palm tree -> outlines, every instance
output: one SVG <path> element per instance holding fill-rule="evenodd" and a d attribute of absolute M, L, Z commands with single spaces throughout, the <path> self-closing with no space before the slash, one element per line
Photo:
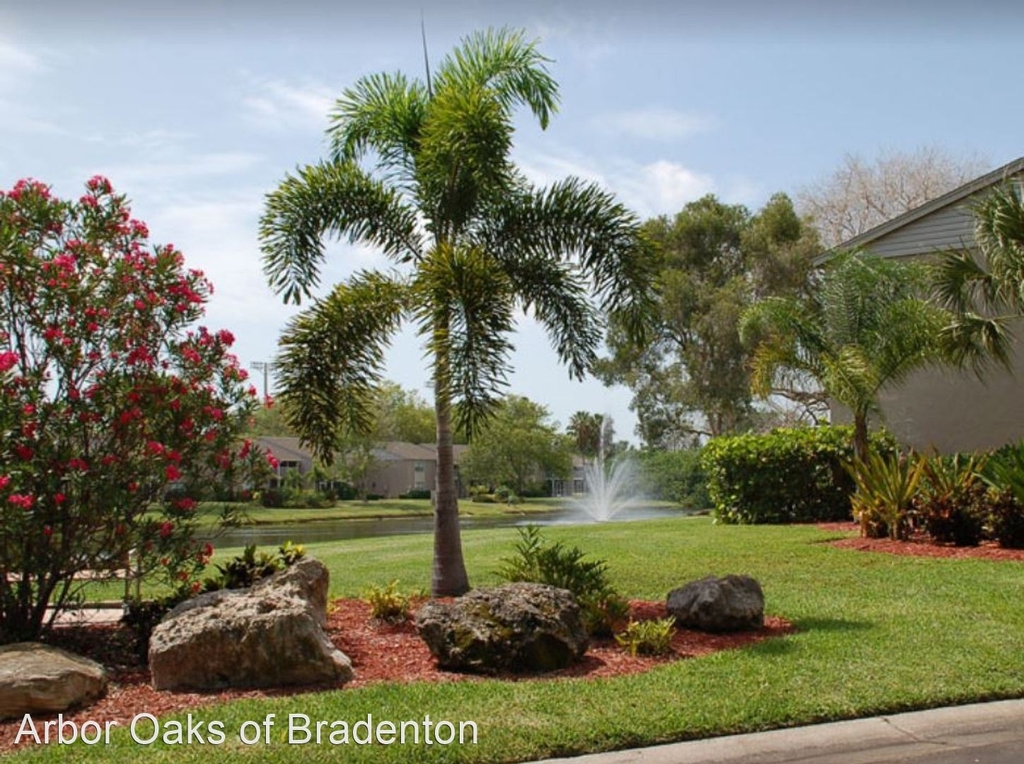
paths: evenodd
<path fill-rule="evenodd" d="M 510 161 L 514 109 L 524 105 L 545 128 L 558 103 L 557 86 L 546 69 L 547 60 L 517 31 L 477 33 L 463 40 L 425 83 L 397 73 L 368 75 L 342 94 L 331 114 L 329 159 L 289 175 L 268 197 L 261 227 L 264 269 L 272 287 L 293 303 L 311 295 L 325 260 L 323 238 L 333 235 L 374 247 L 392 263 L 391 271 L 358 272 L 292 320 L 281 338 L 280 396 L 290 401 L 294 427 L 321 459 L 328 463 L 341 431 L 366 431 L 371 423 L 371 402 L 389 340 L 404 322 L 411 321 L 423 337 L 432 372 L 437 429 L 433 594 L 457 596 L 469 588 L 462 556 L 452 449 L 453 425 L 471 436 L 500 400 L 510 370 L 511 334 L 518 310 L 530 311 L 546 328 L 556 352 L 573 377 L 582 378 L 592 367 L 602 336 L 604 314 L 624 316 L 632 330 L 641 335 L 651 301 L 651 257 L 635 217 L 600 188 L 571 177 L 542 189 L 530 184 Z"/>
<path fill-rule="evenodd" d="M 944 344 L 954 362 L 961 366 L 970 366 L 980 375 L 992 360 L 1010 369 L 1014 336 L 1008 323 L 1024 315 L 1024 203 L 1021 186 L 1010 183 L 996 189 L 974 205 L 975 240 L 982 256 L 978 259 L 969 249 L 945 253 L 937 268 L 936 283 L 939 300 L 953 313 L 953 319 L 943 331 Z"/>
<path fill-rule="evenodd" d="M 878 394 L 883 388 L 900 384 L 913 371 L 940 358 L 938 336 L 947 314 L 922 298 L 929 274 L 922 266 L 897 262 L 859 253 L 845 253 L 830 262 L 816 286 L 804 299 L 770 298 L 755 304 L 744 313 L 741 323 L 741 337 L 753 347 L 752 386 L 756 394 L 765 398 L 770 395 L 780 374 L 795 372 L 814 380 L 830 398 L 850 408 L 854 419 L 854 449 L 857 460 L 866 461 L 868 450 L 868 416 L 878 409 Z"/>

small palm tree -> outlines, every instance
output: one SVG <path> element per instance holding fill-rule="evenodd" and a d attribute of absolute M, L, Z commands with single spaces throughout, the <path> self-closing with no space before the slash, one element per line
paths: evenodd
<path fill-rule="evenodd" d="M 1024 316 L 1024 201 L 1021 185 L 1007 184 L 982 198 L 974 207 L 976 241 L 981 257 L 967 250 L 944 253 L 937 270 L 936 283 L 939 300 L 953 313 L 953 319 L 943 332 L 944 344 L 955 364 L 973 368 L 979 375 L 993 361 L 1009 368 L 1012 360 L 1013 335 L 1009 322 Z"/>
<path fill-rule="evenodd" d="M 316 288 L 324 261 L 323 238 L 334 236 L 373 246 L 391 262 L 392 270 L 357 273 L 292 320 L 281 338 L 280 394 L 288 401 L 294 427 L 322 460 L 329 463 L 341 432 L 369 430 L 372 402 L 389 340 L 406 320 L 414 323 L 424 340 L 433 378 L 437 431 L 433 594 L 462 594 L 469 586 L 462 555 L 453 462 L 453 425 L 471 435 L 493 410 L 506 386 L 516 313 L 525 309 L 546 327 L 558 355 L 573 377 L 582 378 L 592 367 L 602 336 L 602 317 L 606 311 L 623 317 L 639 336 L 651 304 L 651 254 L 640 236 L 638 220 L 601 189 L 572 177 L 543 189 L 530 184 L 510 161 L 514 108 L 525 105 L 544 128 L 558 104 L 557 86 L 546 69 L 547 60 L 517 31 L 477 33 L 464 40 L 425 83 L 395 73 L 365 76 L 337 100 L 329 130 L 331 158 L 288 177 L 268 197 L 261 227 L 265 274 L 284 300 L 298 302 Z"/>
<path fill-rule="evenodd" d="M 885 387 L 898 385 L 913 371 L 940 358 L 938 336 L 947 314 L 920 297 L 927 286 L 928 272 L 923 267 L 856 253 L 845 253 L 832 260 L 807 298 L 799 299 L 768 298 L 747 309 L 741 321 L 741 337 L 753 347 L 752 386 L 757 395 L 769 397 L 780 374 L 794 372 L 813 379 L 830 398 L 850 408 L 854 419 L 854 447 L 856 459 L 864 463 L 868 452 L 868 416 L 878 408 L 878 393 Z"/>

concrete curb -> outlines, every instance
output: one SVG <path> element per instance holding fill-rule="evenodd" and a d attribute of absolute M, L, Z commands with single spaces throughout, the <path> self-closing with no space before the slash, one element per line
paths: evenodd
<path fill-rule="evenodd" d="M 1024 700 L 1010 700 L 938 709 L 718 738 L 560 759 L 545 760 L 545 764 L 773 764 L 797 762 L 804 764 L 876 764 L 920 758 L 926 762 L 961 761 L 954 755 L 967 749 L 993 749 L 998 762 L 998 752 L 1002 747 L 1011 753 L 1004 761 L 1019 761 L 1024 747 Z"/>

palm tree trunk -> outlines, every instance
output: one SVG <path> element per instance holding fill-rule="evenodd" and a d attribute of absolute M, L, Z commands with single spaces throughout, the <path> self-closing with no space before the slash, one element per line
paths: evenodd
<path fill-rule="evenodd" d="M 866 410 L 856 410 L 854 417 L 854 454 L 857 461 L 862 463 L 867 461 L 869 447 L 867 419 L 868 415 Z"/>
<path fill-rule="evenodd" d="M 449 378 L 449 368 L 447 355 L 439 350 L 435 368 L 435 410 L 437 422 L 436 465 L 436 477 L 434 499 L 434 553 L 432 583 L 432 596 L 460 596 L 470 589 L 462 552 L 457 497 L 455 483 Z"/>

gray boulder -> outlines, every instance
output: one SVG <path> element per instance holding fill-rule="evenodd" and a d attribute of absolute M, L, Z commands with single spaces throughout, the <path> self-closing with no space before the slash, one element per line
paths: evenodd
<path fill-rule="evenodd" d="M 323 563 L 307 557 L 283 571 L 261 581 L 248 589 L 210 592 L 183 603 L 170 612 L 153 631 L 150 641 L 149 658 L 153 687 L 158 690 L 274 687 L 323 683 L 342 684 L 354 676 L 350 660 L 332 644 L 322 628 L 326 621 L 326 601 L 329 573 Z"/>
<path fill-rule="evenodd" d="M 474 590 L 450 603 L 429 602 L 416 613 L 416 628 L 441 668 L 484 673 L 506 670 L 518 672 L 547 671 L 566 667 L 580 660 L 588 648 L 588 638 L 579 607 L 570 592 L 547 585 L 528 583 L 512 583 L 493 588 Z"/>
<path fill-rule="evenodd" d="M 0 719 L 20 717 L 27 713 L 54 713 L 87 704 L 103 695 L 107 686 L 107 677 L 104 668 L 96 662 L 60 649 L 38 643 L 17 643 L 0 647 Z"/>
<path fill-rule="evenodd" d="M 687 584 L 670 592 L 667 598 L 667 610 L 681 626 L 709 632 L 722 632 L 762 628 L 764 621 L 764 596 L 761 586 L 754 578 L 744 575 L 728 575 L 722 578 L 711 576 Z"/>

